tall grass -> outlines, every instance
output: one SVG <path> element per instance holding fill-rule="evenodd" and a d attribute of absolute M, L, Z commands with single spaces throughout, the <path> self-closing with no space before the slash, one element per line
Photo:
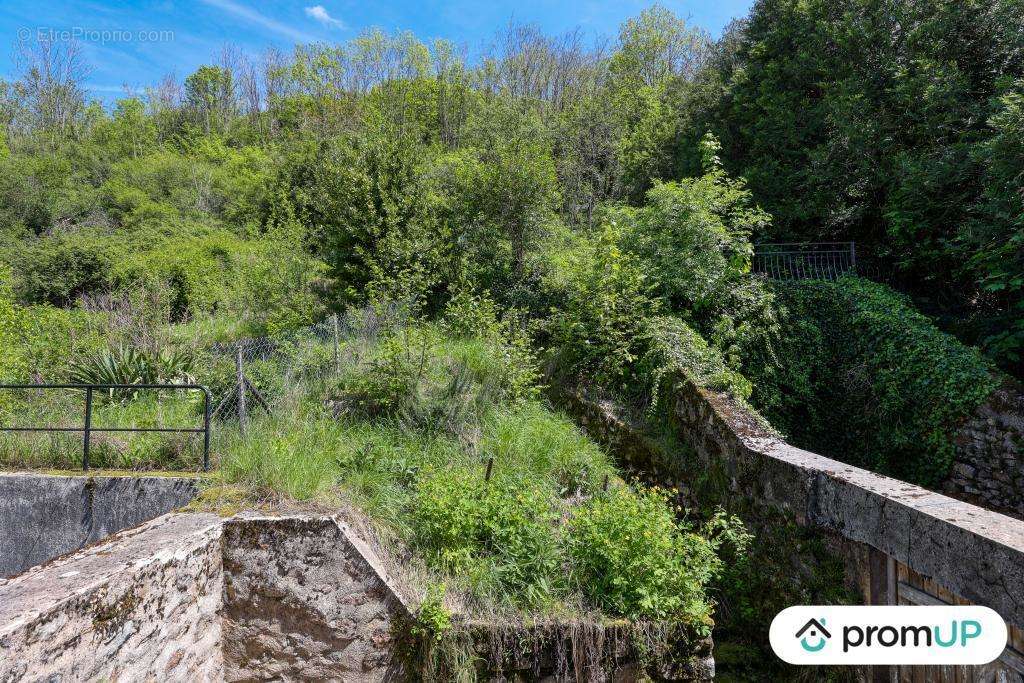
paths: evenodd
<path fill-rule="evenodd" d="M 202 467 L 202 434 L 192 434 L 111 432 L 95 431 L 90 438 L 90 466 L 97 468 L 197 471 Z M 125 427 L 198 428 L 202 426 L 202 395 L 197 393 L 140 392 L 133 399 L 96 392 L 92 412 L 92 425 L 95 429 Z M 81 432 L 48 433 L 32 432 L 1 432 L 0 437 L 0 469 L 78 469 L 82 466 L 83 436 Z M 24 427 L 83 427 L 85 418 L 84 392 L 80 390 L 36 390 L 9 397 L 0 412 L 0 425 Z"/>
<path fill-rule="evenodd" d="M 577 564 L 567 547 L 597 563 L 606 562 L 609 545 L 603 539 L 619 521 L 599 518 L 592 537 L 571 545 L 567 539 L 577 514 L 592 514 L 606 478 L 622 487 L 608 456 L 569 420 L 543 404 L 536 386 L 537 368 L 529 350 L 493 331 L 452 337 L 437 325 L 419 324 L 345 342 L 336 362 L 327 345 L 312 338 L 279 343 L 246 368 L 250 378 L 271 403 L 271 412 L 251 412 L 244 431 L 229 409 L 216 420 L 213 442 L 214 472 L 198 505 L 224 510 L 267 504 L 355 509 L 372 519 L 377 532 L 406 557 L 429 582 L 446 583 L 465 608 L 506 613 L 547 613 L 593 609 L 601 604 L 580 587 Z M 151 434 L 97 434 L 93 440 L 92 463 L 95 468 L 197 470 L 201 462 L 201 439 Z M 97 426 L 191 426 L 201 423 L 202 396 L 141 392 L 136 395 L 97 396 L 92 422 Z M 73 436 L 0 437 L 0 466 L 79 468 L 82 442 Z M 82 420 L 82 398 L 57 395 L 34 402 L 23 399 L 0 406 L 4 418 L 78 426 Z M 662 524 L 663 548 L 704 547 L 705 540 Z M 683 575 L 690 556 L 680 550 L 670 565 L 677 578 L 702 596 L 706 580 Z M 207 378 L 223 396 L 233 377 L 221 362 Z M 646 548 L 655 547 L 639 540 L 625 561 L 656 565 Z M 684 618 L 698 612 L 658 598 Z M 694 564 L 710 564 L 707 554 L 692 553 Z M 628 529 L 646 528 L 647 522 L 638 517 Z M 624 488 L 627 502 L 634 499 L 632 489 Z"/>

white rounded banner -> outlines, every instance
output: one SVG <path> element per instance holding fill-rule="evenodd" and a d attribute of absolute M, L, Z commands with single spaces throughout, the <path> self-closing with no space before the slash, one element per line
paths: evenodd
<path fill-rule="evenodd" d="M 769 635 L 773 651 L 785 662 L 800 665 L 922 664 L 933 665 L 977 665 L 989 663 L 1000 656 L 1007 643 L 1007 630 L 1004 620 L 994 611 L 985 606 L 794 606 L 781 611 L 772 622 Z"/>

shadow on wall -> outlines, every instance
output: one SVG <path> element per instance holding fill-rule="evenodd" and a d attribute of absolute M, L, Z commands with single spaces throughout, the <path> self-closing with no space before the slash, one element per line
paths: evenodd
<path fill-rule="evenodd" d="M 119 477 L 57 476 L 15 473 L 0 475 L 0 576 L 9 577 L 54 558 L 80 549 L 124 529 L 133 527 L 185 505 L 197 494 L 197 484 L 192 479 L 164 477 Z"/>

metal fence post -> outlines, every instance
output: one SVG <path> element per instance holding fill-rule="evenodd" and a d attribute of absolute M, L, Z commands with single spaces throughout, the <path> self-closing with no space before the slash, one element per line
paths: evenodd
<path fill-rule="evenodd" d="M 210 402 L 211 398 L 209 390 L 203 387 L 204 401 L 204 440 L 203 463 L 203 471 L 209 471 L 210 461 L 210 432 L 211 410 Z"/>
<path fill-rule="evenodd" d="M 340 373 L 340 343 L 339 339 L 340 335 L 338 314 L 334 313 L 332 317 L 333 325 L 333 350 L 335 370 L 336 373 Z"/>
<path fill-rule="evenodd" d="M 91 427 L 91 416 L 93 396 L 93 387 L 86 387 L 85 404 L 85 416 L 83 433 L 83 471 L 89 471 L 89 466 Z"/>
<path fill-rule="evenodd" d="M 238 395 L 238 410 L 239 426 L 241 434 L 245 436 L 247 428 L 246 386 L 243 368 L 243 361 L 241 343 L 236 348 L 236 376 Z"/>

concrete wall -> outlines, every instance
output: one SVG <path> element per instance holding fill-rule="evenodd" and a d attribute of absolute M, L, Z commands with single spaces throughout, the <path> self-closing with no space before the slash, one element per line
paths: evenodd
<path fill-rule="evenodd" d="M 15 473 L 0 475 L 0 576 L 11 576 L 53 558 L 79 549 L 123 529 L 130 528 L 187 504 L 197 493 L 196 483 L 190 479 L 155 477 L 55 476 Z"/>
<path fill-rule="evenodd" d="M 955 460 L 943 490 L 953 496 L 1024 519 L 1024 392 L 1018 384 L 1007 381 L 996 390 L 959 430 L 956 436 Z"/>
<path fill-rule="evenodd" d="M 222 679 L 220 606 L 223 580 L 220 543 L 221 519 L 211 515 L 167 515 L 112 537 L 85 550 L 32 569 L 12 579 L 0 579 L 0 681 L 213 681 Z"/>

